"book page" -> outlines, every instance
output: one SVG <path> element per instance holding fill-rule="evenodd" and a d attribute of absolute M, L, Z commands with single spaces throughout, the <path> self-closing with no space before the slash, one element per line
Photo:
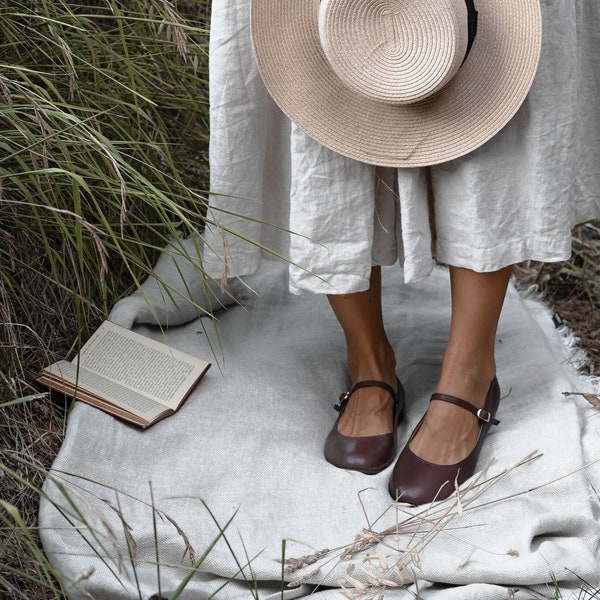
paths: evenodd
<path fill-rule="evenodd" d="M 125 409 L 133 414 L 149 421 L 153 421 L 166 410 L 163 405 L 145 396 L 128 389 L 83 368 L 78 369 L 76 364 L 66 361 L 59 361 L 44 369 L 45 378 L 40 378 L 39 380 L 62 392 L 94 405 L 104 406 L 106 402 Z"/>
<path fill-rule="evenodd" d="M 210 363 L 177 350 L 109 322 L 105 321 L 85 345 L 80 354 L 79 363 L 81 367 L 111 380 L 126 388 L 175 410 L 203 374 L 210 367 Z"/>

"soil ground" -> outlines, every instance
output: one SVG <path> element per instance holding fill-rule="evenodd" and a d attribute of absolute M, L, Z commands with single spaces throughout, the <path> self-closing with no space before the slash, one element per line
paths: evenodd
<path fill-rule="evenodd" d="M 565 322 L 574 332 L 587 356 L 587 362 L 583 370 L 585 374 L 600 377 L 600 221 L 594 221 L 579 226 L 575 229 L 573 237 L 573 254 L 571 260 L 565 263 L 546 264 L 531 262 L 521 264 L 514 267 L 515 281 L 518 288 L 524 289 L 536 284 L 547 304 L 555 310 L 555 323 Z"/>

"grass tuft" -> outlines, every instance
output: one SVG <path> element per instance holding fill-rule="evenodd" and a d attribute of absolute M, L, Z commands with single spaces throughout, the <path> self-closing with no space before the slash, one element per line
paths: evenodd
<path fill-rule="evenodd" d="M 153 0 L 0 0 L 0 297 L 0 521 L 3 542 L 0 546 L 0 588 L 6 598 L 59 598 L 61 590 L 39 550 L 36 526 L 39 487 L 61 443 L 67 407 L 53 403 L 29 384 L 42 366 L 59 358 L 72 356 L 120 297 L 130 292 L 151 272 L 159 249 L 174 235 L 200 232 L 206 207 L 208 110 L 207 69 L 208 2 Z"/>

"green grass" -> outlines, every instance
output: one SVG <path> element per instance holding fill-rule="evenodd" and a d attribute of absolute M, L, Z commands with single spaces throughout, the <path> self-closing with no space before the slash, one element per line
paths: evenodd
<path fill-rule="evenodd" d="M 207 107 L 206 88 L 206 30 L 190 3 L 186 20 L 166 1 L 72 3 L 61 1 L 18 2 L 6 0 L 0 5 L 0 131 L 0 294 L 3 300 L 3 323 L 12 323 L 2 337 L 15 342 L 28 326 L 29 334 L 45 340 L 63 339 L 68 344 L 86 335 L 115 299 L 136 285 L 151 269 L 157 252 L 176 231 L 193 232 L 201 229 L 205 207 Z M 13 367 L 24 362 L 14 355 L 14 344 L 2 344 L 3 379 L 10 379 Z"/>
<path fill-rule="evenodd" d="M 66 407 L 56 405 L 30 385 L 40 367 L 57 358 L 73 354 L 118 298 L 132 290 L 151 272 L 159 249 L 175 236 L 201 232 L 206 204 L 208 112 L 207 67 L 208 2 L 153 0 L 91 0 L 75 2 L 60 0 L 0 0 L 0 449 L 0 529 L 0 588 L 6 598 L 58 598 L 63 592 L 39 547 L 36 526 L 38 496 L 41 484 L 63 437 Z"/>

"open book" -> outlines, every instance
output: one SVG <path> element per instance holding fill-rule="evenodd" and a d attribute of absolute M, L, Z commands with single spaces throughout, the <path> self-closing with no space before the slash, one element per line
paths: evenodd
<path fill-rule="evenodd" d="M 60 361 L 44 369 L 36 381 L 59 392 L 75 398 L 145 428 L 174 413 L 181 405 L 199 380 L 210 367 L 210 363 L 180 351 L 109 322 L 105 321 L 82 348 L 78 356 L 72 362 Z"/>

